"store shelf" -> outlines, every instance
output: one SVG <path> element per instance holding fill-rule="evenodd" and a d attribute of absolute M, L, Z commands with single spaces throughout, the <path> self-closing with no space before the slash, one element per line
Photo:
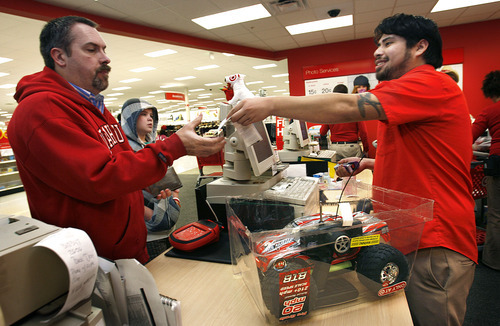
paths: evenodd
<path fill-rule="evenodd" d="M 0 196 L 2 196 L 13 193 L 23 191 L 24 189 L 17 170 L 17 166 L 11 149 L 2 149 L 0 152 Z"/>

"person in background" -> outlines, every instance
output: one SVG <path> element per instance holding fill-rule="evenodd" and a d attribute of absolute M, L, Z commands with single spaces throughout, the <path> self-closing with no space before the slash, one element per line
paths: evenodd
<path fill-rule="evenodd" d="M 185 155 L 207 156 L 221 150 L 226 142 L 221 138 L 203 138 L 195 133 L 195 128 L 201 121 L 201 117 L 190 122 L 167 140 L 150 144 L 136 153 L 132 150 L 120 126 L 103 103 L 104 98 L 100 93 L 109 86 L 110 60 L 106 53 L 106 44 L 97 30 L 97 23 L 82 17 L 66 16 L 49 21 L 43 28 L 40 35 L 40 49 L 45 65 L 42 71 L 23 77 L 19 82 L 14 96 L 18 103 L 8 128 L 9 140 L 16 157 L 19 173 L 25 189 L 32 217 L 56 226 L 77 228 L 86 232 L 92 240 L 98 255 L 110 259 L 134 258 L 143 263 L 147 263 L 146 238 L 147 232 L 144 220 L 144 202 L 141 190 L 161 179 L 175 159 Z"/>
<path fill-rule="evenodd" d="M 167 130 L 167 126 L 166 125 L 162 125 L 160 129 L 160 131 L 157 136 L 157 139 L 155 140 L 162 140 L 162 141 L 168 138 Z"/>
<path fill-rule="evenodd" d="M 468 108 L 464 95 L 456 83 L 443 73 L 436 71 L 442 64 L 442 40 L 437 26 L 432 20 L 419 16 L 398 14 L 383 20 L 376 28 L 374 40 L 377 47 L 374 53 L 376 76 L 380 83 L 368 92 L 357 94 L 344 94 L 334 93 L 306 96 L 253 98 L 241 101 L 227 115 L 235 123 L 246 125 L 265 119 L 269 115 L 322 123 L 339 123 L 370 120 L 378 120 L 378 146 L 376 159 L 346 158 L 338 163 L 359 162 L 359 168 L 355 170 L 354 175 L 366 169 L 373 169 L 373 185 L 434 200 L 433 219 L 425 223 L 417 252 L 406 256 L 414 265 L 406 290 L 410 311 L 415 325 L 461 325 L 465 317 L 467 297 L 474 278 L 475 264 L 477 260 L 476 230 L 470 170 L 472 134 Z M 342 177 L 350 174 L 341 166 L 336 172 Z"/>
<path fill-rule="evenodd" d="M 369 149 L 369 143 L 368 143 L 366 127 L 364 122 L 359 121 L 357 122 L 335 124 L 322 124 L 320 128 L 320 136 L 326 136 L 329 130 L 331 143 L 328 148 L 335 151 L 335 162 L 347 157 L 361 157 L 367 153 Z M 343 84 L 339 84 L 334 87 L 333 92 L 347 94 L 348 92 L 347 86 Z M 359 143 L 360 138 L 364 147 L 362 149 Z M 367 78 L 363 76 L 359 76 L 355 79 L 361 77 Z"/>
<path fill-rule="evenodd" d="M 353 84 L 354 87 L 352 92 L 353 94 L 362 93 L 366 92 L 370 90 L 370 86 L 369 81 L 367 77 L 362 75 L 359 75 L 354 79 Z"/>
<path fill-rule="evenodd" d="M 482 89 L 484 96 L 492 100 L 493 104 L 485 108 L 476 118 L 472 126 L 472 137 L 474 141 L 483 134 L 488 128 L 491 138 L 491 145 L 489 151 L 489 156 L 485 168 L 488 209 L 487 214 L 486 237 L 482 255 L 482 261 L 484 265 L 496 270 L 500 270 L 500 69 L 487 74 L 483 82 Z"/>
<path fill-rule="evenodd" d="M 443 66 L 440 71 L 451 77 L 456 83 L 458 83 L 460 79 L 458 73 L 449 66 Z"/>
<path fill-rule="evenodd" d="M 147 241 L 147 250 L 151 260 L 169 248 L 167 239 L 172 229 L 179 218 L 180 208 L 179 190 L 170 191 L 170 189 L 165 189 L 165 198 L 158 199 L 151 194 L 146 188 L 142 191 L 144 198 L 144 218 L 148 232 Z M 158 124 L 158 117 L 157 108 L 152 105 L 148 102 L 137 98 L 127 100 L 123 105 L 121 113 L 123 118 L 121 125 L 130 145 L 135 152 L 142 149 L 148 144 L 156 142 L 156 132 Z"/>

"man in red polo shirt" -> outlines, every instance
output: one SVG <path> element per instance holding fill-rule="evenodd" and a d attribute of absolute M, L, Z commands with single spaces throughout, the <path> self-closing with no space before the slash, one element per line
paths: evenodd
<path fill-rule="evenodd" d="M 374 172 L 373 184 L 379 186 L 435 200 L 433 220 L 425 224 L 417 255 L 408 256 L 415 261 L 407 292 L 407 297 L 414 325 L 461 325 L 465 317 L 467 296 L 473 281 L 477 254 L 475 235 L 474 205 L 470 175 L 471 146 L 472 140 L 469 112 L 463 93 L 451 78 L 435 70 L 442 65 L 442 42 L 437 25 L 428 18 L 399 14 L 383 20 L 375 30 L 375 41 L 378 47 L 374 53 L 377 79 L 381 81 L 374 89 L 362 94 L 324 94 L 315 96 L 254 98 L 241 101 L 228 115 L 235 122 L 247 125 L 273 115 L 319 123 L 339 123 L 369 120 L 379 120 L 378 131 L 378 145 L 376 159 L 347 158 L 339 162 L 360 161 L 360 167 L 355 173 L 371 168 Z M 345 169 L 338 169 L 337 174 L 347 176 Z"/>

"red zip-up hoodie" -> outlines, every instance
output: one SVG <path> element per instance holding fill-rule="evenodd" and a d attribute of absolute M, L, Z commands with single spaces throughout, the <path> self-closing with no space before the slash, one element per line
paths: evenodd
<path fill-rule="evenodd" d="M 151 145 L 136 153 L 132 151 L 120 126 L 112 115 L 105 109 L 103 114 L 87 100 L 80 96 L 70 84 L 52 69 L 45 67 L 43 71 L 22 78 L 18 84 L 15 98 L 19 103 L 8 126 L 8 136 L 16 158 L 21 179 L 25 188 L 32 217 L 53 225 L 78 228 L 87 232 L 93 242 L 99 256 L 111 259 L 134 258 L 143 263 L 148 261 L 142 189 L 156 182 L 165 175 L 167 166 L 187 152 L 177 134 Z"/>

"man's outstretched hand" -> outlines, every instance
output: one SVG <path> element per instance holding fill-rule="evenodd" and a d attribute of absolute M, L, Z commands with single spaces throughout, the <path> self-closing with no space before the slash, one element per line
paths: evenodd
<path fill-rule="evenodd" d="M 176 132 L 177 136 L 178 135 L 187 151 L 187 155 L 191 155 L 195 156 L 204 157 L 211 155 L 222 150 L 225 144 L 225 140 L 224 137 L 205 138 L 196 134 L 195 129 L 201 122 L 202 118 L 201 113 L 200 115 Z"/>

